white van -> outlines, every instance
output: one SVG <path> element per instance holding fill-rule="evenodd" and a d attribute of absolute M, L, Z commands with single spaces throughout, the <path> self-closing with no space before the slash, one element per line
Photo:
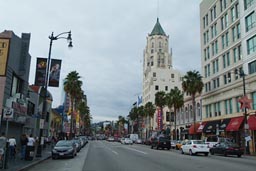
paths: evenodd
<path fill-rule="evenodd" d="M 218 135 L 214 135 L 212 136 L 208 136 L 205 140 L 205 142 L 209 147 L 210 148 L 217 144 L 221 142 L 228 142 L 226 141 L 231 142 L 231 139 L 217 136 Z"/>
<path fill-rule="evenodd" d="M 138 134 L 129 134 L 128 137 L 129 138 L 135 143 L 135 141 L 139 139 L 139 138 Z"/>

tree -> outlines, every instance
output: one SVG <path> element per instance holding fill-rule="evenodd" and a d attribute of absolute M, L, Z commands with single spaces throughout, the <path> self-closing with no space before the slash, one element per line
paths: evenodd
<path fill-rule="evenodd" d="M 166 102 L 170 112 L 172 107 L 174 108 L 174 122 L 175 136 L 175 140 L 177 140 L 176 119 L 177 110 L 183 106 L 184 102 L 184 97 L 182 92 L 176 87 L 175 88 L 170 90 L 170 91 L 166 96 Z"/>
<path fill-rule="evenodd" d="M 149 127 L 151 130 L 151 120 L 153 117 L 156 110 L 156 108 L 152 102 L 147 102 L 145 105 L 144 110 L 146 115 L 149 119 Z"/>
<path fill-rule="evenodd" d="M 80 102 L 78 106 L 78 108 L 80 115 L 80 117 L 84 124 L 83 128 L 83 132 L 85 135 L 85 130 L 89 131 L 91 123 L 92 116 L 91 118 L 90 114 L 90 110 L 89 107 L 88 107 L 86 102 L 84 100 L 80 101 Z"/>
<path fill-rule="evenodd" d="M 64 91 L 70 96 L 71 104 L 71 117 L 70 134 L 70 139 L 72 136 L 75 125 L 74 120 L 75 100 L 76 98 L 81 96 L 81 92 L 82 81 L 80 79 L 79 73 L 75 72 L 77 71 L 71 71 L 66 77 L 64 81 Z"/>
<path fill-rule="evenodd" d="M 196 116 L 195 111 L 195 99 L 196 93 L 202 94 L 201 93 L 203 89 L 204 85 L 202 81 L 202 77 L 199 72 L 194 70 L 195 71 L 188 71 L 186 75 L 184 76 L 182 84 L 182 89 L 183 87 L 184 92 L 186 92 L 191 95 L 192 101 L 193 116 L 194 124 L 194 129 L 195 129 Z M 196 130 L 194 130 L 194 132 L 195 134 Z"/>
<path fill-rule="evenodd" d="M 160 129 L 162 129 L 163 120 L 162 122 L 163 114 L 163 108 L 166 104 L 166 95 L 164 91 L 160 91 L 156 93 L 155 96 L 155 105 L 159 107 L 160 109 L 161 114 L 161 118 Z"/>

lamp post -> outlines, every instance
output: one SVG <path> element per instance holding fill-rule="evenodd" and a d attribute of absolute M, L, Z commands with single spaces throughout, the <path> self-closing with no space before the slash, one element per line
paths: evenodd
<path fill-rule="evenodd" d="M 49 51 L 48 55 L 47 64 L 45 80 L 44 85 L 44 94 L 43 107 L 42 112 L 41 119 L 45 119 L 45 117 L 47 114 L 47 108 L 46 110 L 47 104 L 47 96 L 49 77 L 49 72 L 51 60 L 51 56 L 52 44 L 54 40 L 62 39 L 66 39 L 68 42 L 68 47 L 71 48 L 74 46 L 72 44 L 71 31 L 67 32 L 65 32 L 61 33 L 56 36 L 55 37 L 53 31 L 52 33 L 49 37 L 50 41 Z M 37 152 L 37 157 L 41 157 L 42 155 L 43 135 L 43 128 L 40 128 L 39 141 L 40 144 L 38 145 Z M 66 34 L 68 34 L 67 38 L 62 36 Z"/>
<path fill-rule="evenodd" d="M 244 139 L 243 143 L 244 151 L 245 154 L 249 154 L 249 150 L 247 148 L 249 147 L 249 143 L 245 140 L 247 139 L 245 138 L 248 133 L 248 129 L 247 118 L 248 113 L 247 115 L 247 110 L 248 106 L 247 105 L 243 105 L 244 107 Z M 243 81 L 243 94 L 244 98 L 246 97 L 246 93 L 245 82 L 245 74 L 243 70 L 240 70 L 239 73 L 240 77 L 242 77 Z M 245 101 L 242 103 L 246 103 Z"/>

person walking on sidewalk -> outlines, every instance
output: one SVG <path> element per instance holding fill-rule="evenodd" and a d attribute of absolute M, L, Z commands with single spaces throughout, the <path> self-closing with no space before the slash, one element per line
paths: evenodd
<path fill-rule="evenodd" d="M 32 135 L 31 133 L 30 136 L 28 139 L 27 145 L 26 148 L 26 154 L 25 159 L 28 160 L 33 160 L 34 156 L 35 146 L 35 140 Z"/>
<path fill-rule="evenodd" d="M 24 160 L 25 158 L 26 150 L 26 146 L 28 142 L 28 138 L 27 138 L 26 134 L 22 134 L 20 139 L 21 147 L 21 160 Z"/>
<path fill-rule="evenodd" d="M 10 159 L 15 159 L 16 149 L 16 139 L 12 136 L 9 140 L 9 147 L 10 151 L 9 149 L 10 155 Z"/>

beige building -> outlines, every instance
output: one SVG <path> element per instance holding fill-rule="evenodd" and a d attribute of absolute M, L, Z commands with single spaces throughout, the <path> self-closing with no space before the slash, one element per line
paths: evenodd
<path fill-rule="evenodd" d="M 164 91 L 167 93 L 176 86 L 181 90 L 181 76 L 180 72 L 174 69 L 172 65 L 172 55 L 169 49 L 169 36 L 165 34 L 164 30 L 161 26 L 158 17 L 157 21 L 151 33 L 147 37 L 147 42 L 146 46 L 144 50 L 143 69 L 143 96 L 142 94 L 143 102 L 143 107 L 148 102 L 155 103 L 155 94 L 160 91 Z M 166 127 L 171 124 L 170 121 L 170 113 L 166 106 L 163 111 L 162 120 L 162 124 L 158 124 L 158 120 L 157 111 L 155 114 L 154 119 L 150 121 L 146 121 L 145 127 L 143 130 L 144 137 L 149 134 L 150 131 L 155 130 L 159 130 Z"/>
<path fill-rule="evenodd" d="M 251 136 L 250 147 L 250 152 L 255 152 L 256 128 L 256 120 L 254 115 L 256 107 L 256 21 L 255 15 L 256 5 L 256 0 L 203 0 L 200 5 L 200 23 L 201 45 L 201 58 L 203 82 L 205 86 L 202 95 L 202 115 L 203 135 L 207 136 L 212 134 L 226 136 L 234 139 L 238 144 L 244 144 L 244 135 Z M 245 93 L 249 99 L 252 99 L 251 108 L 245 111 L 251 116 L 244 117 L 245 109 L 240 109 L 240 104 L 238 101 Z M 244 131 L 244 125 L 250 130 Z M 248 126 L 244 123 L 248 120 Z"/>

